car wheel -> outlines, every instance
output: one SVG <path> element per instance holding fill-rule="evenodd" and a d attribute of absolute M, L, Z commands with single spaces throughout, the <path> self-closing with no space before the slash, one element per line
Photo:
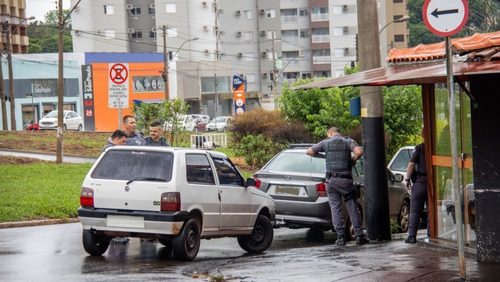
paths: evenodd
<path fill-rule="evenodd" d="M 78 126 L 78 130 L 77 128 L 78 131 L 82 131 L 83 127 L 80 123 Z"/>
<path fill-rule="evenodd" d="M 200 244 L 200 225 L 196 219 L 191 218 L 186 221 L 184 227 L 179 235 L 173 239 L 173 252 L 175 257 L 183 260 L 190 261 L 196 257 L 199 250 Z"/>
<path fill-rule="evenodd" d="M 110 238 L 98 236 L 93 232 L 89 230 L 83 230 L 82 236 L 82 240 L 83 246 L 86 252 L 92 256 L 100 256 L 106 252 L 110 243 Z"/>
<path fill-rule="evenodd" d="M 262 215 L 258 215 L 258 216 L 251 234 L 247 235 L 238 236 L 237 239 L 238 243 L 242 249 L 250 253 L 260 253 L 268 249 L 272 242 L 274 234 L 272 223 L 270 221 L 266 216 Z"/>
<path fill-rule="evenodd" d="M 408 202 L 406 201 L 404 201 L 400 209 L 400 211 L 398 217 L 398 224 L 400 225 L 401 231 L 402 233 L 406 233 L 408 230 L 409 222 L 410 206 Z"/>

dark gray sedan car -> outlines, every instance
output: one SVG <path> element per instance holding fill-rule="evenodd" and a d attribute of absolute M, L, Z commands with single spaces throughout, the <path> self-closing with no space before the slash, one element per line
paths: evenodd
<path fill-rule="evenodd" d="M 277 226 L 282 226 L 290 228 L 309 228 L 321 230 L 332 230 L 331 214 L 326 191 L 325 176 L 325 159 L 309 157 L 305 152 L 311 144 L 302 144 L 300 145 L 293 145 L 274 156 L 265 166 L 253 175 L 262 190 L 269 194 L 275 200 Z M 390 216 L 400 224 L 402 231 L 406 232 L 408 225 L 409 204 L 410 195 L 408 190 L 402 182 L 403 178 L 401 175 L 395 175 L 388 171 L 388 179 Z M 364 210 L 364 186 L 363 163 L 362 159 L 357 161 L 352 171 L 354 182 L 359 194 L 358 201 L 362 215 Z M 346 226 L 351 226 L 348 219 Z"/>

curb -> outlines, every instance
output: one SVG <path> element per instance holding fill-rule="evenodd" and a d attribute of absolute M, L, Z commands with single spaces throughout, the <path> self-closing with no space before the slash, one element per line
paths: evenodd
<path fill-rule="evenodd" d="M 56 219 L 34 220 L 28 221 L 6 222 L 0 222 L 0 229 L 9 228 L 13 228 L 26 227 L 35 226 L 50 225 L 55 224 L 74 223 L 79 222 L 78 218 L 71 218 L 67 219 Z"/>

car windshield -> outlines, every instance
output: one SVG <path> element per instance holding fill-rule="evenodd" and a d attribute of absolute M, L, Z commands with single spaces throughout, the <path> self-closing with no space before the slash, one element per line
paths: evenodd
<path fill-rule="evenodd" d="M 56 111 L 52 111 L 50 112 L 44 117 L 49 118 L 57 118 L 58 116 L 58 112 Z"/>
<path fill-rule="evenodd" d="M 409 160 L 410 160 L 411 156 L 413 150 L 407 149 L 405 149 L 400 151 L 398 155 L 396 157 L 390 168 L 391 170 L 396 171 L 406 172 Z"/>
<path fill-rule="evenodd" d="M 148 179 L 162 179 L 160 180 L 170 181 L 172 174 L 173 158 L 173 154 L 168 152 L 155 152 L 136 150 L 133 151 L 111 150 L 103 157 L 92 173 L 92 177 L 100 179 L 129 180 L 137 178 Z"/>
<path fill-rule="evenodd" d="M 316 158 L 308 156 L 304 151 L 286 151 L 279 154 L 276 158 L 271 161 L 265 169 L 268 171 L 283 172 L 295 172 L 318 173 L 326 173 L 325 163 L 325 159 L 321 158 Z"/>
<path fill-rule="evenodd" d="M 224 122 L 226 121 L 226 117 L 217 117 L 216 119 L 215 117 L 215 122 L 219 123 Z"/>

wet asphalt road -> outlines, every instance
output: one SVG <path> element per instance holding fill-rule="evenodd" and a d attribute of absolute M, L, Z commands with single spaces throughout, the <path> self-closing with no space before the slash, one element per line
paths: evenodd
<path fill-rule="evenodd" d="M 0 229 L 0 281 L 208 281 L 208 277 L 215 277 L 219 275 L 229 281 L 428 281 L 446 281 L 457 280 L 458 271 L 456 253 L 441 251 L 416 245 L 404 244 L 400 239 L 385 243 L 376 243 L 359 246 L 350 243 L 345 248 L 333 245 L 334 238 L 331 232 L 327 233 L 323 242 L 318 243 L 306 241 L 306 230 L 276 229 L 273 244 L 267 252 L 259 255 L 247 255 L 238 245 L 235 238 L 202 240 L 199 254 L 193 262 L 176 261 L 169 256 L 168 250 L 158 243 L 132 238 L 128 243 L 112 242 L 107 252 L 101 257 L 91 257 L 86 254 L 81 244 L 81 225 L 77 223 L 31 227 Z M 473 258 L 467 258 L 469 274 L 473 281 L 495 281 L 500 264 L 488 269 L 477 264 Z"/>

